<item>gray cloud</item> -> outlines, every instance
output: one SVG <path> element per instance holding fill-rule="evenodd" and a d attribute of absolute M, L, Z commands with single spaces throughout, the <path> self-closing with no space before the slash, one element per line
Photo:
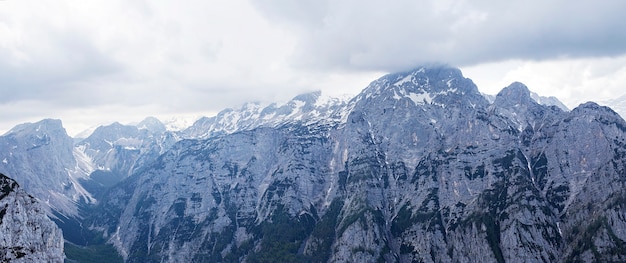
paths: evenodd
<path fill-rule="evenodd" d="M 60 28 L 40 23 L 32 23 L 23 31 L 19 32 L 23 28 L 14 28 L 19 34 L 18 43 L 4 48 L 0 45 L 0 79 L 2 83 L 0 87 L 0 104 L 13 101 L 30 100 L 43 100 L 61 104 L 82 103 L 86 101 L 95 101 L 99 99 L 89 85 L 83 85 L 108 76 L 113 76 L 124 71 L 123 66 L 112 59 L 95 45 L 92 39 L 85 38 L 83 33 L 72 28 Z"/>
<path fill-rule="evenodd" d="M 301 26 L 309 28 L 318 28 L 323 27 L 325 18 L 330 10 L 329 9 L 329 0 L 302 0 L 298 1 L 288 0 L 259 0 L 251 2 L 266 15 L 269 20 L 289 24 L 296 23 L 296 26 Z"/>
<path fill-rule="evenodd" d="M 321 89 L 356 91 L 375 76 L 386 72 L 406 69 L 423 63 L 442 62 L 464 67 L 514 59 L 537 61 L 557 59 L 614 56 L 626 54 L 626 20 L 621 17 L 626 5 L 624 1 L 602 1 L 522 0 L 508 1 L 398 0 L 394 1 L 262 0 L 205 1 L 193 0 L 177 3 L 162 0 L 139 1 L 112 0 L 105 2 L 83 1 L 68 3 L 64 0 L 42 0 L 35 3 L 24 1 L 2 1 L 0 9 L 0 108 L 8 112 L 1 113 L 4 129 L 21 119 L 28 118 L 68 116 L 88 108 L 95 119 L 115 111 L 95 110 L 115 108 L 117 112 L 133 111 L 137 115 L 188 113 L 213 112 L 249 101 L 284 101 L 302 92 Z M 13 104 L 29 109 L 14 109 Z"/>
<path fill-rule="evenodd" d="M 312 10 L 325 10 L 325 14 L 313 16 L 319 21 L 311 22 L 311 16 L 293 16 L 299 11 L 292 8 L 258 8 L 268 16 L 281 16 L 287 23 L 296 24 L 301 35 L 294 63 L 307 67 L 330 68 L 340 68 L 356 70 L 371 69 L 391 71 L 427 62 L 442 61 L 461 66 L 511 59 L 543 60 L 564 57 L 588 57 L 617 55 L 626 53 L 626 33 L 621 29 L 626 28 L 626 20 L 622 18 L 626 5 L 625 1 L 499 1 L 413 1 L 409 0 L 393 1 L 353 1 L 320 2 L 319 7 Z"/>

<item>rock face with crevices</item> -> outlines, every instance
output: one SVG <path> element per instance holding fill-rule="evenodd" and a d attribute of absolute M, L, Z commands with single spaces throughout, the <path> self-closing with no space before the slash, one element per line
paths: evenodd
<path fill-rule="evenodd" d="M 0 137 L 0 173 L 8 174 L 21 185 L 23 189 L 45 203 L 46 209 L 51 217 L 56 212 L 69 216 L 78 216 L 79 211 L 76 203 L 93 203 L 94 199 L 90 193 L 86 191 L 80 183 L 80 179 L 86 177 L 85 168 L 76 158 L 77 152 L 73 150 L 73 140 L 66 132 L 60 120 L 46 119 L 33 123 L 26 123 L 18 125 Z"/>
<path fill-rule="evenodd" d="M 5 262 L 63 262 L 64 257 L 63 250 L 63 237 L 61 231 L 47 216 L 43 208 L 36 199 L 24 192 L 15 181 L 0 173 L 0 261 Z"/>

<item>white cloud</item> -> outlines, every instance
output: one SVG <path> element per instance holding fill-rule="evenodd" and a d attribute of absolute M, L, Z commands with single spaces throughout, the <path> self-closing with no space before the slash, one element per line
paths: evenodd
<path fill-rule="evenodd" d="M 463 67 L 466 76 L 475 79 L 480 88 L 503 87 L 513 81 L 521 81 L 539 93 L 558 96 L 570 106 L 584 100 L 610 97 L 624 86 L 626 43 L 626 21 L 622 17 L 626 1 L 507 1 L 399 0 L 390 2 L 377 0 L 315 1 L 186 0 L 181 2 L 157 1 L 0 0 L 0 81 L 0 132 L 18 123 L 44 117 L 63 118 L 65 125 L 85 126 L 89 119 L 72 116 L 83 114 L 92 119 L 109 120 L 127 117 L 117 113 L 132 112 L 134 116 L 211 113 L 249 101 L 284 101 L 302 92 L 320 89 L 332 94 L 356 93 L 375 78 L 387 72 L 406 69 L 427 62 L 442 62 Z"/>
<path fill-rule="evenodd" d="M 570 108 L 574 108 L 580 104 L 589 101 L 603 101 L 618 97 L 626 93 L 626 55 L 616 57 L 584 58 L 576 59 L 560 59 L 541 61 L 532 61 L 510 60 L 502 62 L 484 64 L 463 68 L 464 75 L 472 79 L 477 85 L 481 91 L 490 94 L 496 94 L 503 88 L 515 81 L 523 82 L 532 90 L 544 96 L 556 96 Z"/>
<path fill-rule="evenodd" d="M 298 42 L 296 61 L 303 66 L 319 68 L 372 69 L 392 71 L 414 66 L 421 63 L 442 61 L 460 66 L 466 66 L 512 59 L 548 60 L 563 57 L 589 57 L 618 55 L 626 53 L 626 34 L 615 29 L 626 27 L 626 20 L 622 19 L 622 12 L 626 7 L 626 2 L 620 1 L 514 1 L 495 2 L 491 1 L 438 1 L 430 0 L 414 1 L 410 0 L 388 1 L 351 1 L 320 2 L 320 9 L 326 13 L 313 16 L 320 22 L 312 23 L 309 16 L 292 17 L 293 8 L 269 9 L 266 16 L 282 16 L 285 21 L 299 26 L 294 29 L 301 37 Z"/>

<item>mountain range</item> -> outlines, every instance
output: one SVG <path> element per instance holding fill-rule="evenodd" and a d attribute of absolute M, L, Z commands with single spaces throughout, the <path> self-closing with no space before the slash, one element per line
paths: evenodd
<path fill-rule="evenodd" d="M 115 251 L 125 262 L 466 262 L 470 261 L 519 262 L 626 261 L 626 212 L 624 208 L 626 172 L 626 122 L 612 109 L 590 102 L 570 110 L 554 98 L 539 97 L 521 83 L 512 83 L 494 97 L 485 96 L 458 69 L 446 66 L 430 66 L 383 76 L 348 100 L 323 98 L 319 92 L 300 95 L 283 105 L 248 103 L 237 109 L 227 109 L 212 117 L 202 117 L 187 129 L 170 129 L 153 117 L 134 125 L 113 124 L 99 127 L 77 143 L 66 133 L 58 119 L 18 125 L 0 138 L 0 172 L 10 176 L 44 204 L 46 213 L 63 229 L 68 259 L 75 260 L 85 254 Z M 109 246 L 107 250 L 89 250 L 90 246 Z"/>

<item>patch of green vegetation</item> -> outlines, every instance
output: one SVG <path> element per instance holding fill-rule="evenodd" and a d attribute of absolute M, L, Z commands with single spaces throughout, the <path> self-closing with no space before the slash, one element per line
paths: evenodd
<path fill-rule="evenodd" d="M 387 242 L 385 245 L 379 255 L 378 260 L 377 258 L 377 263 L 383 263 L 388 262 L 385 258 L 385 256 L 391 257 L 392 255 L 391 250 Z M 397 258 L 395 260 L 396 262 L 399 261 Z"/>
<path fill-rule="evenodd" d="M 67 262 L 72 262 L 83 263 L 81 262 L 97 263 L 101 262 L 104 263 L 108 263 L 123 262 L 123 258 L 118 254 L 116 250 L 112 245 L 106 244 L 93 245 L 82 247 L 84 246 L 79 246 L 66 242 L 64 248 L 65 254 L 67 258 Z"/>
<path fill-rule="evenodd" d="M 493 162 L 494 166 L 501 168 L 504 172 L 495 173 L 496 177 L 505 177 L 510 175 L 517 174 L 517 171 L 521 168 L 517 165 L 514 165 L 513 163 L 515 159 L 519 159 L 524 158 L 520 150 L 511 150 L 507 151 L 504 157 L 496 159 Z"/>
<path fill-rule="evenodd" d="M 499 181 L 494 184 L 494 188 L 487 190 L 480 195 L 479 200 L 479 206 L 487 208 L 487 211 L 474 213 L 462 221 L 457 224 L 453 224 L 450 226 L 453 231 L 458 227 L 467 228 L 475 226 L 479 229 L 483 229 L 486 236 L 487 242 L 492 251 L 497 262 L 505 262 L 501 248 L 500 231 L 500 221 L 509 217 L 505 210 L 508 204 L 507 199 L 508 192 L 505 181 Z"/>
<path fill-rule="evenodd" d="M 413 245 L 404 243 L 400 245 L 400 253 L 403 254 L 407 254 L 411 253 L 415 251 L 415 247 Z"/>
<path fill-rule="evenodd" d="M 8 204 L 7 205 L 6 203 L 4 208 L 0 210 L 0 224 L 2 224 L 2 220 L 4 216 L 6 213 L 7 208 Z"/>
<path fill-rule="evenodd" d="M 242 262 L 242 260 L 243 256 L 247 255 L 252 250 L 254 246 L 254 242 L 251 240 L 247 240 L 242 243 L 237 247 L 232 249 L 232 251 L 224 256 L 222 262 L 231 262 L 233 263 Z M 196 261 L 199 262 L 219 262 L 219 260 L 211 260 L 209 261 Z"/>
<path fill-rule="evenodd" d="M 412 217 L 412 213 L 410 209 L 406 203 L 404 206 L 403 205 L 394 219 L 393 219 L 391 227 L 391 232 L 394 236 L 398 237 L 407 229 L 412 225 L 413 225 L 414 221 Z"/>
<path fill-rule="evenodd" d="M 94 181 L 101 184 L 103 186 L 107 188 L 113 186 L 123 180 L 125 177 L 124 175 L 115 173 L 110 171 L 97 170 L 93 172 L 92 172 L 89 177 Z"/>
<path fill-rule="evenodd" d="M 551 206 L 557 209 L 558 212 L 561 213 L 565 207 L 565 202 L 569 196 L 570 190 L 568 185 L 560 185 L 554 188 L 551 184 L 546 192 L 546 199 Z"/>
<path fill-rule="evenodd" d="M 585 226 L 579 226 L 572 231 L 573 236 L 570 238 L 576 242 L 572 244 L 574 248 L 572 252 L 567 259 L 566 262 L 582 262 L 581 256 L 587 251 L 591 251 L 594 256 L 594 260 L 597 262 L 607 262 L 614 256 L 618 256 L 618 258 L 622 258 L 626 257 L 626 243 L 618 237 L 616 235 L 605 217 L 601 217 L 594 220 L 589 224 Z M 607 248 L 601 253 L 596 246 L 594 242 L 599 233 L 605 230 L 614 245 L 613 247 Z"/>
<path fill-rule="evenodd" d="M 487 241 L 494 254 L 496 261 L 500 263 L 504 263 L 505 262 L 502 251 L 500 247 L 500 225 L 498 221 L 494 219 L 493 215 L 487 214 L 481 214 L 476 216 L 476 223 L 481 223 L 485 226 L 486 230 L 487 237 Z"/>
<path fill-rule="evenodd" d="M 400 181 L 404 181 L 408 179 L 408 170 L 405 165 L 404 162 L 397 162 L 391 166 L 392 173 L 396 179 Z"/>
<path fill-rule="evenodd" d="M 148 219 L 150 214 L 145 212 L 150 209 L 149 208 L 157 203 L 155 198 L 144 193 L 141 196 L 135 207 L 134 214 L 134 216 L 139 218 L 142 219 Z"/>
<path fill-rule="evenodd" d="M 225 227 L 223 231 L 219 233 L 211 233 L 210 236 L 205 239 L 201 245 L 199 250 L 194 254 L 193 262 L 240 262 L 239 257 L 242 255 L 237 252 L 234 247 L 231 247 L 231 250 L 226 253 L 223 258 L 221 252 L 233 243 L 234 231 L 234 226 Z M 246 244 L 242 244 L 243 247 Z"/>
<path fill-rule="evenodd" d="M 307 256 L 307 261 L 312 262 L 327 262 L 330 257 L 331 248 L 336 236 L 336 232 L 337 220 L 344 202 L 339 199 L 334 199 L 327 211 L 316 225 L 311 234 L 311 238 L 317 238 L 320 242 Z"/>
<path fill-rule="evenodd" d="M 433 181 L 437 181 L 437 175 L 436 168 L 442 164 L 442 161 L 438 160 L 431 159 L 430 155 L 424 159 L 421 160 L 416 167 L 415 170 L 414 174 L 411 180 L 412 184 L 416 183 L 419 178 L 426 177 L 430 176 L 431 177 Z"/>
<path fill-rule="evenodd" d="M 303 214 L 297 217 L 291 217 L 283 205 L 279 204 L 274 211 L 270 220 L 263 222 L 259 227 L 262 238 L 260 242 L 261 248 L 259 251 L 251 253 L 247 259 L 248 262 L 304 262 L 305 256 L 297 253 L 304 239 L 312 232 L 315 225 L 315 220 L 310 214 Z"/>
<path fill-rule="evenodd" d="M 379 162 L 376 156 L 365 156 L 361 158 L 356 158 L 350 161 L 350 167 L 354 168 L 349 172 L 348 177 L 346 183 L 357 183 L 368 180 L 376 178 L 376 177 L 380 172 L 379 166 Z"/>
<path fill-rule="evenodd" d="M 0 174 L 0 183 L 4 184 L 3 185 L 0 194 L 0 199 L 4 198 L 6 196 L 11 192 L 12 192 L 14 188 L 18 185 L 17 182 L 14 181 L 8 177 L 1 173 Z"/>
<path fill-rule="evenodd" d="M 82 246 L 105 243 L 100 234 L 83 227 L 83 222 L 79 219 L 72 217 L 67 217 L 53 210 L 54 217 L 50 217 L 62 230 L 64 239 L 72 243 Z"/>
<path fill-rule="evenodd" d="M 591 250 L 597 261 L 601 257 L 595 246 L 593 242 L 596 235 L 602 227 L 606 222 L 606 218 L 601 218 L 593 221 L 589 224 L 581 231 L 583 229 L 582 225 L 576 228 L 571 232 L 576 235 L 581 234 L 582 236 L 578 237 L 576 242 L 573 244 L 574 248 L 567 261 L 568 262 L 582 262 L 581 255 L 586 251 Z"/>
<path fill-rule="evenodd" d="M 466 166 L 464 169 L 465 175 L 468 179 L 473 180 L 477 178 L 484 178 L 486 175 L 485 166 L 486 165 L 482 164 L 476 167 Z"/>
<path fill-rule="evenodd" d="M 620 255 L 623 259 L 626 255 L 626 242 L 625 242 L 617 236 L 613 230 L 608 224 L 605 220 L 605 226 L 608 234 L 611 239 L 614 243 L 615 247 L 611 248 L 608 252 L 609 255 Z"/>
<path fill-rule="evenodd" d="M 338 227 L 337 235 L 342 235 L 348 227 L 358 221 L 360 221 L 365 230 L 367 230 L 369 225 L 367 222 L 366 215 L 368 213 L 372 215 L 372 218 L 375 224 L 380 225 L 384 224 L 384 219 L 381 211 L 370 208 L 363 208 L 356 212 L 345 217 L 341 222 Z"/>

